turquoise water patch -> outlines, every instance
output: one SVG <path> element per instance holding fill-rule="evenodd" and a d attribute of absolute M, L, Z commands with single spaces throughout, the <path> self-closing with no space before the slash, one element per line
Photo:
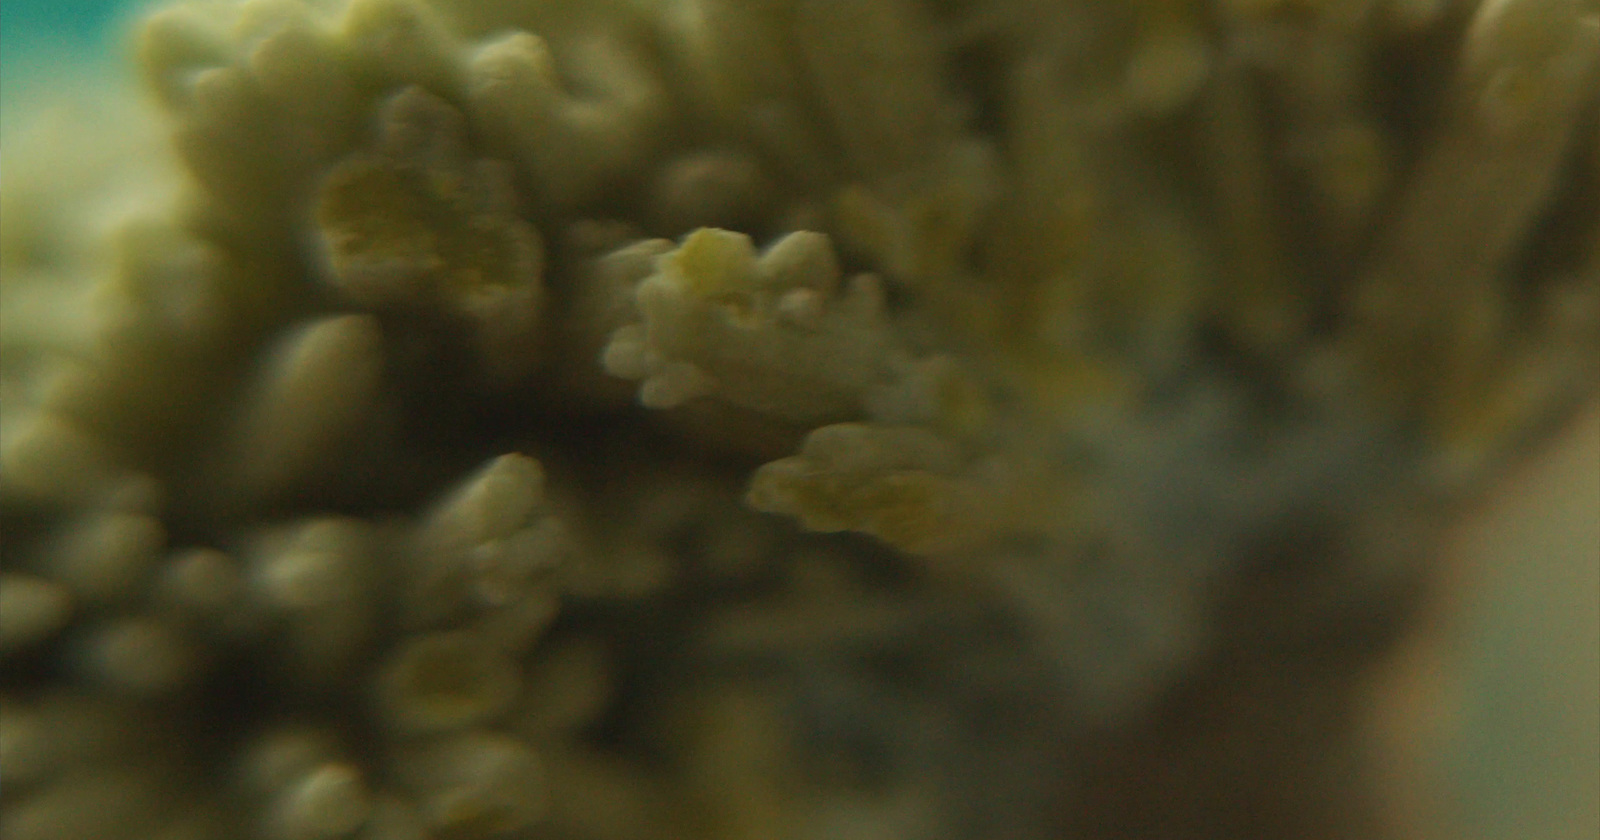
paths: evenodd
<path fill-rule="evenodd" d="M 129 4 L 116 0 L 8 0 L 0 5 L 0 54 L 25 49 L 31 44 L 42 40 L 52 42 L 75 41 L 88 44 L 100 41 L 112 22 L 121 18 L 120 11 Z"/>
<path fill-rule="evenodd" d="M 9 119 L 43 96 L 58 95 L 64 89 L 81 86 L 89 78 L 121 78 L 128 61 L 124 34 L 138 12 L 152 3 L 146 0 L 6 0 L 0 3 L 0 107 Z"/>

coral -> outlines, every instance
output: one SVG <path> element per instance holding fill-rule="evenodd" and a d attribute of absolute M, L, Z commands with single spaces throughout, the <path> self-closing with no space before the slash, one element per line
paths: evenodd
<path fill-rule="evenodd" d="M 748 501 L 755 509 L 797 516 L 807 529 L 819 531 L 859 531 L 916 554 L 947 553 L 979 546 L 1005 525 L 1004 518 L 1016 505 L 1006 495 L 1013 491 L 1000 475 L 986 480 L 969 467 L 954 446 L 928 431 L 914 427 L 838 424 L 822 427 L 807 436 L 798 455 L 766 464 L 753 475 Z"/>
<path fill-rule="evenodd" d="M 871 392 L 891 381 L 896 363 L 904 364 L 885 317 L 882 291 L 874 277 L 861 276 L 842 284 L 837 261 L 825 237 L 808 231 L 790 234 L 758 255 L 746 235 L 714 229 L 700 229 L 689 235 L 681 246 L 657 258 L 657 271 L 638 282 L 634 295 L 642 323 L 619 328 L 604 351 L 603 364 L 612 375 L 644 381 L 639 400 L 648 407 L 668 408 L 714 392 L 724 401 L 803 426 L 860 415 Z"/>
<path fill-rule="evenodd" d="M 459 115 L 445 103 L 413 87 L 391 98 L 380 121 L 382 134 L 375 157 L 357 156 L 335 165 L 318 191 L 316 215 L 322 239 L 326 244 L 331 282 L 351 301 L 366 308 L 406 307 L 464 322 L 482 364 L 495 378 L 513 378 L 533 365 L 542 298 L 543 247 L 536 231 L 518 216 L 509 168 L 492 160 L 464 160 L 464 128 Z"/>
<path fill-rule="evenodd" d="M 133 36 L 144 100 L 110 87 L 108 103 L 7 120 L 0 200 L 0 836 L 25 840 L 260 837 L 264 840 L 1375 836 L 1364 775 L 1349 768 L 1351 697 L 1412 616 L 1438 534 L 1600 387 L 1600 18 L 1581 0 L 1137 0 L 607 0 L 184 0 L 148 13 Z M 1224 809 L 1205 793 L 1234 778 Z"/>

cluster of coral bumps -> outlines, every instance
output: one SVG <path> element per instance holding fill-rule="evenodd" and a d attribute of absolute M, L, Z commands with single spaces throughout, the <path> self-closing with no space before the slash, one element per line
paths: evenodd
<path fill-rule="evenodd" d="M 136 58 L 149 103 L 133 117 L 8 138 L 4 165 L 0 798 L 4 840 L 646 840 L 664 838 L 1366 837 L 1359 760 L 1344 742 L 1347 686 L 1405 622 L 1437 525 L 1536 442 L 1600 381 L 1600 8 L 1582 0 L 277 0 L 204 1 L 159 8 L 137 27 Z"/>

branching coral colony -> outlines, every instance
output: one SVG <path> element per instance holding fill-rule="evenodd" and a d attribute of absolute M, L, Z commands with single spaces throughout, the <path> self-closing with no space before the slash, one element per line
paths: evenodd
<path fill-rule="evenodd" d="M 4 839 L 486 840 L 492 838 L 1374 837 L 1348 717 L 1353 686 L 1403 624 L 1426 570 L 1428 535 L 1600 383 L 1600 7 L 1580 0 L 998 0 L 440 0 L 249 0 L 158 9 L 137 30 L 138 67 L 160 113 L 5 140 L 4 269 L 0 781 Z"/>

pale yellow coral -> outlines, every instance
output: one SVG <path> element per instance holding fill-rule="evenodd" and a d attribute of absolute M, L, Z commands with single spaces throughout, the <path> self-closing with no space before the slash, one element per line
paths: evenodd
<path fill-rule="evenodd" d="M 369 316 L 337 316 L 303 325 L 284 338 L 269 357 L 253 394 L 247 398 L 234 443 L 235 461 L 225 470 L 245 497 L 255 499 L 269 497 L 317 473 L 317 468 L 339 447 L 348 445 L 374 412 L 383 369 L 382 337 L 377 322 Z"/>
<path fill-rule="evenodd" d="M 952 444 L 921 428 L 840 424 L 822 427 L 809 435 L 797 456 L 766 464 L 755 473 L 747 500 L 755 509 L 796 515 L 808 529 L 823 531 L 857 530 L 867 533 L 913 553 L 944 553 L 976 547 L 1008 523 L 1008 488 L 988 486 L 982 476 Z"/>
<path fill-rule="evenodd" d="M 565 70 L 587 93 L 579 95 L 564 89 L 547 43 L 535 35 L 520 31 L 479 47 L 470 60 L 467 85 L 471 111 L 492 143 L 514 158 L 532 178 L 535 198 L 557 208 L 591 199 L 640 166 L 656 146 L 665 116 L 660 85 L 630 48 L 607 37 L 596 37 L 573 47 Z"/>
<path fill-rule="evenodd" d="M 380 119 L 381 133 L 375 156 L 354 156 L 335 167 L 321 186 L 316 214 L 327 249 L 333 282 L 352 300 L 367 307 L 436 310 L 465 323 L 483 365 L 494 379 L 510 379 L 529 369 L 534 362 L 543 300 L 543 244 L 536 230 L 519 216 L 510 171 L 496 161 L 468 158 L 463 118 L 443 101 L 412 87 L 389 100 Z"/>
<path fill-rule="evenodd" d="M 465 610 L 483 610 L 509 618 L 520 616 L 528 624 L 511 637 L 536 636 L 553 614 L 557 566 L 576 550 L 574 545 L 545 502 L 543 470 L 536 460 L 516 453 L 491 460 L 439 502 L 418 526 L 411 558 L 407 621 L 426 627 Z M 513 621 L 502 629 L 511 631 L 523 622 Z M 508 638 L 504 640 L 512 648 L 522 647 Z"/>
<path fill-rule="evenodd" d="M 679 248 L 658 258 L 657 271 L 639 283 L 635 298 L 642 323 L 617 330 L 604 353 L 604 365 L 612 374 L 644 381 L 639 396 L 646 405 L 668 408 L 698 397 L 710 396 L 790 422 L 807 424 L 861 415 L 870 393 L 891 381 L 906 357 L 893 337 L 884 311 L 879 281 L 867 274 L 843 281 L 832 249 L 824 235 L 802 232 L 791 234 L 758 254 L 747 235 L 704 228 L 690 235 Z"/>

